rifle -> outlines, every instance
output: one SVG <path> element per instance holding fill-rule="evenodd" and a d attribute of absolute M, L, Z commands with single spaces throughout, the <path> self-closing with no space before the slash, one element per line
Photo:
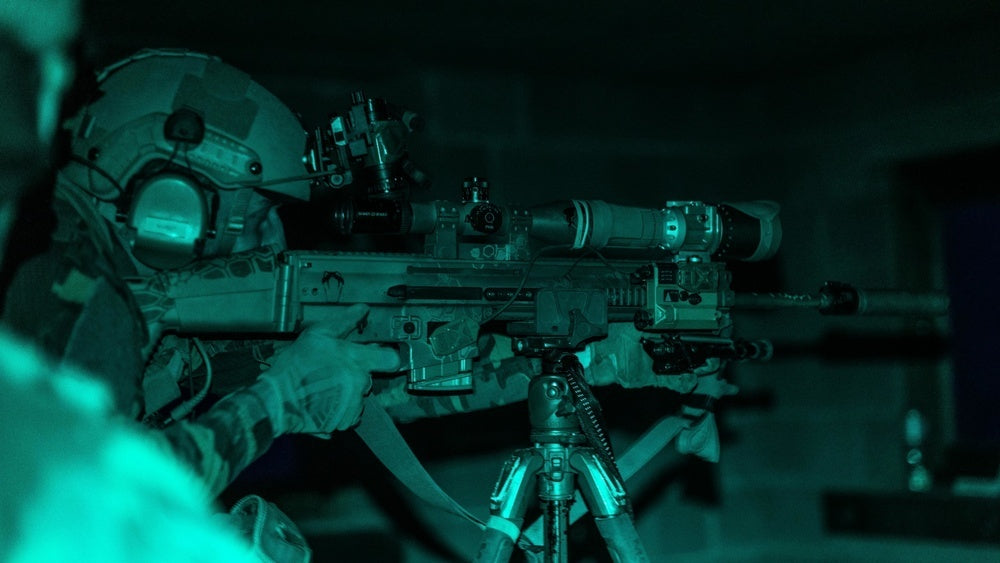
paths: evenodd
<path fill-rule="evenodd" d="M 575 351 L 608 335 L 608 322 L 630 322 L 656 340 L 642 345 L 655 359 L 657 373 L 674 374 L 692 370 L 714 357 L 750 357 L 762 350 L 726 339 L 732 295 L 725 259 L 762 260 L 775 255 L 781 236 L 777 204 L 761 202 L 715 206 L 696 201 L 667 202 L 662 208 L 629 207 L 597 201 L 574 200 L 535 207 L 503 206 L 491 202 L 488 181 L 473 176 L 463 183 L 460 201 L 410 202 L 409 187 L 427 184 L 427 177 L 408 157 L 406 137 L 422 128 L 422 119 L 411 111 L 357 91 L 347 112 L 333 116 L 310 135 L 305 163 L 317 189 L 344 193 L 347 186 L 363 186 L 367 197 L 343 200 L 330 217 L 340 234 L 387 233 L 424 237 L 424 253 L 417 255 L 257 251 L 203 262 L 130 284 L 155 340 L 163 329 L 184 333 L 289 334 L 356 302 L 370 305 L 367 325 L 353 339 L 396 346 L 408 373 L 408 389 L 415 392 L 468 392 L 473 359 L 478 355 L 477 336 L 481 330 L 510 335 L 517 355 L 538 357 L 554 351 Z"/>
<path fill-rule="evenodd" d="M 169 330 L 188 335 L 290 335 L 357 302 L 370 305 L 366 324 L 351 337 L 358 342 L 392 345 L 399 350 L 411 392 L 470 392 L 479 332 L 498 332 L 512 337 L 514 354 L 539 358 L 551 352 L 582 350 L 586 344 L 607 337 L 609 323 L 630 323 L 645 334 L 642 347 L 652 356 L 657 374 L 674 375 L 693 371 L 712 358 L 737 359 L 766 357 L 766 345 L 727 337 L 734 298 L 724 260 L 741 251 L 744 259 L 764 259 L 775 253 L 780 237 L 776 205 L 759 203 L 714 206 L 698 202 L 669 202 L 661 209 L 632 208 L 595 201 L 555 204 L 532 209 L 489 205 L 494 216 L 517 218 L 490 232 L 462 232 L 463 219 L 482 213 L 483 202 L 437 202 L 410 206 L 409 233 L 427 224 L 427 254 L 405 254 L 256 250 L 198 262 L 188 267 L 129 282 L 153 336 Z M 531 247 L 538 238 L 548 244 Z"/>
<path fill-rule="evenodd" d="M 358 342 L 391 345 L 399 351 L 410 393 L 467 393 L 473 390 L 473 362 L 479 355 L 479 333 L 499 333 L 511 337 L 513 354 L 542 360 L 542 374 L 532 378 L 527 391 L 535 447 L 515 452 L 497 483 L 479 560 L 505 560 L 519 537 L 527 497 L 536 477 L 557 493 L 546 495 L 547 554 L 565 554 L 569 511 L 575 492 L 573 480 L 552 476 L 552 462 L 571 467 L 611 550 L 631 561 L 645 557 L 631 522 L 631 507 L 596 404 L 583 378 L 583 367 L 573 353 L 608 336 L 611 323 L 627 323 L 642 332 L 641 346 L 653 359 L 653 371 L 666 377 L 694 372 L 714 360 L 765 358 L 771 353 L 768 344 L 732 339 L 730 311 L 734 298 L 724 260 L 736 258 L 758 260 L 773 256 L 781 239 L 776 204 L 764 202 L 712 205 L 696 201 L 668 202 L 660 209 L 627 207 L 596 201 L 570 201 L 532 208 L 504 207 L 488 202 L 484 181 L 468 179 L 465 201 L 422 204 L 388 200 L 350 202 L 335 214 L 343 230 L 425 234 L 425 254 L 404 254 L 257 250 L 205 261 L 129 283 L 154 337 L 166 330 L 189 335 L 289 335 L 360 302 L 370 306 L 366 322 L 350 337 Z"/>

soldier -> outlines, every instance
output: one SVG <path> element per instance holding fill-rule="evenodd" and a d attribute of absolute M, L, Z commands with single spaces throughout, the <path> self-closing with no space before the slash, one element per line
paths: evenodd
<path fill-rule="evenodd" d="M 54 205 L 58 220 L 51 250 L 27 262 L 19 271 L 6 300 L 5 319 L 13 328 L 38 340 L 52 354 L 102 374 L 112 386 L 118 411 L 157 424 L 172 422 L 160 434 L 217 494 L 280 435 L 290 433 L 326 434 L 352 426 L 360 417 L 362 396 L 371 388 L 370 372 L 395 370 L 398 360 L 394 353 L 342 340 L 366 314 L 363 306 L 352 308 L 342 320 L 312 327 L 271 359 L 272 343 L 211 342 L 206 346 L 172 337 L 160 344 L 147 330 L 124 279 L 264 245 L 284 246 L 276 205 L 283 200 L 306 200 L 310 188 L 301 163 L 306 138 L 300 124 L 286 107 L 243 73 L 212 57 L 188 51 L 143 51 L 100 72 L 97 92 L 71 122 L 71 160 L 60 172 Z M 539 369 L 532 361 L 509 355 L 509 346 L 498 346 L 476 367 L 476 391 L 457 402 L 452 398 L 413 398 L 404 392 L 402 377 L 381 384 L 379 398 L 395 418 L 402 420 L 464 412 L 524 399 L 528 381 Z M 588 373 L 595 384 L 620 383 L 627 386 L 662 385 L 674 381 L 653 378 L 634 334 L 610 339 Z M 178 381 L 204 371 L 223 353 L 238 357 L 246 383 L 192 420 L 184 418 L 205 395 L 198 391 L 177 405 Z M 693 373 L 681 381 L 687 393 L 696 386 Z M 148 369 L 143 368 L 147 354 L 154 354 Z M 254 382 L 260 365 L 268 369 Z"/>
<path fill-rule="evenodd" d="M 289 110 L 248 76 L 212 57 L 181 51 L 145 51 L 106 69 L 99 78 L 97 94 L 74 119 L 71 161 L 59 172 L 54 205 L 58 220 L 50 250 L 29 260 L 19 271 L 9 290 L 4 314 L 7 324 L 39 341 L 49 353 L 105 377 L 114 392 L 118 410 L 132 417 L 155 412 L 164 404 L 154 394 L 164 381 L 142 379 L 145 352 L 154 347 L 123 279 L 181 265 L 195 260 L 284 241 L 274 205 L 277 198 L 307 199 L 308 183 L 301 178 L 305 134 Z M 371 388 L 370 372 L 395 370 L 398 360 L 394 352 L 342 340 L 366 312 L 359 306 L 337 321 L 312 328 L 272 360 L 263 378 L 231 393 L 193 421 L 181 419 L 163 431 L 174 451 L 197 470 L 216 494 L 280 435 L 291 433 L 325 434 L 350 427 L 360 418 L 363 394 Z"/>
<path fill-rule="evenodd" d="M 0 468 L 0 558 L 5 561 L 135 561 L 162 560 L 259 562 L 236 533 L 211 515 L 210 497 L 198 478 L 143 433 L 111 416 L 111 396 L 103 384 L 73 369 L 56 365 L 30 344 L 0 329 L 0 416 L 4 428 Z M 76 0 L 6 0 L 0 4 L 0 138 L 0 252 L 5 249 L 21 195 L 45 181 L 51 162 L 49 157 L 63 91 L 72 78 L 73 68 L 67 53 L 78 27 L 78 6 Z"/>

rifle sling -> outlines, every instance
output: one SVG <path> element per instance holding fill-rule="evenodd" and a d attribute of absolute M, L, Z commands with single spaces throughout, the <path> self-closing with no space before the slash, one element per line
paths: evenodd
<path fill-rule="evenodd" d="M 473 515 L 444 491 L 429 474 L 414 454 L 389 415 L 372 395 L 365 398 L 364 412 L 360 424 L 355 428 L 355 432 L 382 463 L 388 469 L 414 494 L 431 505 L 461 517 L 473 524 L 481 531 L 485 528 L 484 522 Z"/>

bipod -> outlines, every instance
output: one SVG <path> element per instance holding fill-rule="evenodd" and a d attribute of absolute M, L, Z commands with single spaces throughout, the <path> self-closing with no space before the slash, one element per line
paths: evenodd
<path fill-rule="evenodd" d="M 530 560 L 551 563 L 569 562 L 568 545 L 569 512 L 577 487 L 588 506 L 610 555 L 615 562 L 648 562 L 648 557 L 635 529 L 629 501 L 606 435 L 600 409 L 583 378 L 583 369 L 575 355 L 563 352 L 546 362 L 544 372 L 529 383 L 528 402 L 533 447 L 517 450 L 504 465 L 491 496 L 491 514 L 476 560 L 481 563 L 509 562 L 516 541 Z M 535 545 L 522 535 L 529 493 L 534 485 L 543 515 L 542 545 Z"/>

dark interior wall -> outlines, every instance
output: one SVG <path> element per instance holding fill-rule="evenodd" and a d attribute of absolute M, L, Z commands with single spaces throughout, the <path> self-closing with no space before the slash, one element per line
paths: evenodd
<path fill-rule="evenodd" d="M 411 154 L 436 180 L 426 198 L 455 198 L 462 178 L 475 174 L 491 178 L 496 200 L 528 204 L 567 196 L 655 206 L 667 199 L 771 199 L 781 202 L 785 237 L 779 258 L 762 268 L 746 270 L 754 289 L 814 290 L 826 279 L 844 280 L 865 287 L 945 288 L 940 215 L 925 198 L 898 181 L 898 168 L 906 162 L 1000 143 L 1000 42 L 993 2 L 822 2 L 807 10 L 789 3 L 708 13 L 682 6 L 651 4 L 626 15 L 568 6 L 535 9 L 522 2 L 481 10 L 452 3 L 410 9 L 394 3 L 329 7 L 323 2 L 286 2 L 287 8 L 256 19 L 252 8 L 232 3 L 177 2 L 170 16 L 129 3 L 92 2 L 93 57 L 102 64 L 143 46 L 182 46 L 211 52 L 247 71 L 311 123 L 346 108 L 356 88 L 412 108 L 425 116 L 428 129 L 412 138 Z M 767 365 L 738 365 L 733 376 L 747 394 L 763 391 L 773 397 L 771 408 L 729 409 L 723 419 L 728 437 L 718 475 L 723 505 L 706 508 L 682 500 L 675 489 L 655 490 L 639 520 L 641 534 L 656 541 L 656 552 L 702 552 L 742 545 L 822 539 L 819 493 L 831 487 L 901 489 L 907 486 L 901 423 L 907 410 L 917 407 L 928 416 L 938 455 L 954 432 L 948 360 L 857 359 L 848 348 L 839 359 L 808 354 L 779 357 Z M 943 319 L 830 319 L 808 312 L 742 314 L 738 319 L 741 334 L 809 345 L 834 332 L 866 336 L 949 329 Z M 492 458 L 480 465 L 459 456 L 450 474 L 494 469 Z"/>
<path fill-rule="evenodd" d="M 930 203 L 925 192 L 929 183 L 901 182 L 899 171 L 909 163 L 993 147 L 998 141 L 1000 74 L 992 63 L 1000 48 L 990 23 L 876 50 L 810 74 L 753 85 L 747 94 L 769 102 L 780 160 L 767 160 L 776 184 L 786 186 L 782 201 L 786 236 L 781 255 L 783 279 L 791 287 L 810 287 L 825 279 L 850 280 L 863 287 L 946 288 L 943 225 L 951 203 L 964 200 L 961 186 L 946 173 L 938 176 L 934 187 L 950 194 Z M 919 346 L 911 343 L 908 358 L 863 359 L 842 347 L 838 357 L 799 357 L 740 369 L 745 385 L 771 387 L 777 405 L 769 414 L 736 414 L 742 439 L 721 469 L 733 485 L 731 498 L 772 513 L 783 525 L 750 523 L 748 537 L 765 537 L 769 529 L 790 530 L 795 538 L 818 537 L 821 526 L 813 495 L 823 488 L 857 488 L 906 489 L 908 473 L 904 463 L 903 420 L 909 409 L 917 409 L 927 418 L 928 438 L 923 452 L 932 466 L 943 464 L 946 446 L 955 439 L 954 368 L 947 360 L 918 360 Z M 746 319 L 742 327 L 756 326 L 791 339 L 820 337 L 834 331 L 877 339 L 881 333 L 912 334 L 928 330 L 948 331 L 948 319 L 903 318 L 883 320 L 828 319 L 785 315 Z M 976 254 L 991 262 L 997 248 L 979 246 Z M 952 170 L 955 177 L 962 176 L 960 164 Z M 966 244 L 986 244 L 987 238 Z"/>
<path fill-rule="evenodd" d="M 412 138 L 411 153 L 435 178 L 432 197 L 456 197 L 462 177 L 477 174 L 491 178 L 497 196 L 508 202 L 533 203 L 560 197 L 599 198 L 655 203 L 668 199 L 740 197 L 743 190 L 729 163 L 745 135 L 727 98 L 714 93 L 711 102 L 697 92 L 623 84 L 596 78 L 555 79 L 543 76 L 482 70 L 429 69 L 387 84 L 367 83 L 364 91 L 398 101 L 419 111 L 427 120 L 427 131 Z M 334 100 L 344 100 L 347 88 L 318 85 L 288 94 L 304 97 L 302 107 L 315 107 L 319 99 L 330 109 Z M 280 93 L 287 85 L 282 78 L 265 76 L 260 79 Z M 671 110 L 683 106 L 683 113 Z M 345 82 L 361 83 L 346 77 Z"/>

